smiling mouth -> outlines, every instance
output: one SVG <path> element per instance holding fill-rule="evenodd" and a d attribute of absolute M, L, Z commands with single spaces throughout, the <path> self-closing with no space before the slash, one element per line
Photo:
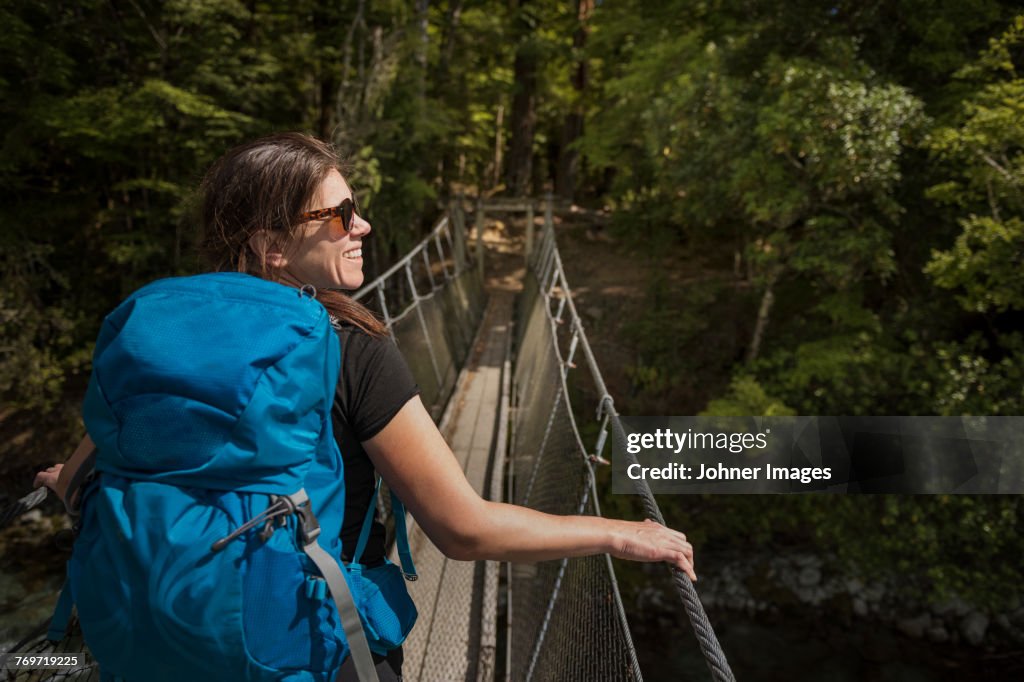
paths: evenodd
<path fill-rule="evenodd" d="M 342 256 L 347 259 L 361 259 L 362 255 L 362 248 L 357 248 L 343 253 Z"/>

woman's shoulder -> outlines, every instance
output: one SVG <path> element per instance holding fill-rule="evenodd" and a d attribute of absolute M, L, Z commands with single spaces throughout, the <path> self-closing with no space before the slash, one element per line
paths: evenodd
<path fill-rule="evenodd" d="M 359 440 L 366 440 L 378 433 L 410 398 L 419 393 L 419 388 L 403 356 L 389 336 L 370 333 L 355 325 L 342 322 L 335 326 L 341 345 L 342 363 L 337 394 L 337 401 L 342 412 L 347 418 Z"/>

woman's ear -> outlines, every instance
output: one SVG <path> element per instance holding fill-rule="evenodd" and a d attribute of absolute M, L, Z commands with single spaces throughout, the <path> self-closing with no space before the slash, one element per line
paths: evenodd
<path fill-rule="evenodd" d="M 267 230 L 259 230 L 251 235 L 248 241 L 249 248 L 253 251 L 259 261 L 269 267 L 275 269 L 284 268 L 287 264 L 287 259 L 280 246 L 279 240 L 274 238 Z"/>

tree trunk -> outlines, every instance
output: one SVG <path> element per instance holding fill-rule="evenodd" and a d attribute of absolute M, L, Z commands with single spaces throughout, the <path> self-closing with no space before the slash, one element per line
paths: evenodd
<path fill-rule="evenodd" d="M 450 67 L 456 40 L 456 35 L 461 18 L 463 0 L 455 0 L 450 2 L 442 35 L 440 53 L 435 81 L 442 88 L 447 85 L 450 75 Z M 446 93 L 442 92 L 437 93 L 443 97 Z"/>
<path fill-rule="evenodd" d="M 318 135 L 319 139 L 330 139 L 333 127 L 333 113 L 334 109 L 333 96 L 336 91 L 332 70 L 327 63 L 321 60 L 319 72 L 320 77 L 319 100 Z"/>
<path fill-rule="evenodd" d="M 453 57 L 463 4 L 462 0 L 453 0 L 449 5 L 441 39 L 440 53 L 433 88 L 437 98 L 442 101 L 450 101 L 452 88 L 451 79 L 451 62 Z M 440 173 L 442 178 L 442 187 L 451 185 L 453 172 L 457 165 L 455 158 L 455 145 L 443 145 Z M 465 92 L 465 87 L 459 87 L 456 92 Z M 461 170 L 456 174 L 461 181 Z"/>
<path fill-rule="evenodd" d="M 497 186 L 500 182 L 502 170 L 502 154 L 504 145 L 503 138 L 503 134 L 504 106 L 499 103 L 496 114 L 495 137 L 494 170 L 492 186 Z"/>
<path fill-rule="evenodd" d="M 517 196 L 525 195 L 530 190 L 532 173 L 532 153 L 536 120 L 537 59 L 535 47 L 531 39 L 536 27 L 531 28 L 523 15 L 528 0 L 519 0 L 519 31 L 520 39 L 514 61 L 514 92 L 510 122 L 511 133 L 510 148 L 507 160 L 507 184 L 511 193 Z"/>
<path fill-rule="evenodd" d="M 777 282 L 779 274 L 779 269 L 773 269 L 770 275 L 763 294 L 750 346 L 747 353 L 746 362 L 751 363 L 758 358 L 765 330 L 770 318 L 770 314 L 774 301 L 774 287 Z"/>
<path fill-rule="evenodd" d="M 418 88 L 417 97 L 421 112 L 425 111 L 428 52 L 429 43 L 428 20 L 429 0 L 417 0 L 417 10 L 418 42 L 416 50 L 416 60 L 419 71 L 418 76 Z"/>
<path fill-rule="evenodd" d="M 321 53 L 319 57 L 316 71 L 317 85 L 317 125 L 316 134 L 322 139 L 330 139 L 336 121 L 335 116 L 335 99 L 337 88 L 335 68 L 331 61 Z M 323 7 L 314 8 L 312 15 L 313 32 L 319 42 L 335 35 L 337 26 L 337 14 Z"/>
<path fill-rule="evenodd" d="M 589 29 L 587 23 L 593 8 L 594 0 L 577 0 L 577 27 L 574 34 L 573 47 L 577 59 L 572 81 L 576 98 L 572 111 L 567 115 L 560 140 L 560 150 L 555 181 L 555 192 L 560 196 L 570 200 L 574 199 L 576 180 L 579 169 L 579 152 L 570 146 L 584 133 L 584 116 L 583 97 L 588 83 L 588 64 L 583 55 Z"/>

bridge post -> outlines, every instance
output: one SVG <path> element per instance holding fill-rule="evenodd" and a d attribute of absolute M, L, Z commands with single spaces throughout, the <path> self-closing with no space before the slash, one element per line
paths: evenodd
<path fill-rule="evenodd" d="M 525 236 L 524 257 L 528 265 L 529 263 L 531 254 L 533 250 L 535 225 L 534 227 L 534 203 L 532 198 L 527 200 L 526 209 L 526 229 Z"/>
<path fill-rule="evenodd" d="M 485 222 L 485 218 L 482 197 L 478 195 L 476 202 L 476 213 L 475 217 L 476 225 L 476 253 L 478 270 L 482 281 L 485 267 L 484 258 L 484 247 L 483 234 Z"/>
<path fill-rule="evenodd" d="M 456 271 L 467 262 L 466 251 L 466 244 L 465 223 L 463 210 L 464 200 L 463 192 L 460 190 L 457 194 L 451 205 L 449 212 L 450 217 L 452 221 L 451 230 L 454 240 Z"/>
<path fill-rule="evenodd" d="M 549 191 L 545 193 L 544 216 L 544 230 L 553 229 L 553 193 Z"/>

